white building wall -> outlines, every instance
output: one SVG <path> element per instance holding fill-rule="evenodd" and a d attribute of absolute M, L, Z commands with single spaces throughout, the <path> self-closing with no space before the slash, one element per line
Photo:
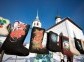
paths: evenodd
<path fill-rule="evenodd" d="M 65 22 L 62 23 L 46 31 L 47 32 L 52 31 L 58 34 L 59 35 L 61 33 L 65 36 L 69 37 L 67 36 L 69 36 L 67 30 L 67 28 Z"/>
<path fill-rule="evenodd" d="M 80 39 L 84 39 L 83 37 L 84 37 L 82 30 L 80 29 L 69 21 L 67 20 L 66 21 L 69 29 L 69 33 L 73 39 L 74 37 L 74 33 L 76 37 L 76 38 Z"/>

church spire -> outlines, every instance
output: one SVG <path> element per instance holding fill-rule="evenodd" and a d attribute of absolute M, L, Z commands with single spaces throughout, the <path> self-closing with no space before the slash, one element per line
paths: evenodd
<path fill-rule="evenodd" d="M 38 13 L 38 9 L 37 11 L 37 14 L 36 19 L 39 19 Z"/>
<path fill-rule="evenodd" d="M 33 21 L 32 26 L 33 27 L 40 27 L 41 29 L 41 22 L 40 22 L 38 14 L 38 9 L 37 12 L 36 19 Z"/>

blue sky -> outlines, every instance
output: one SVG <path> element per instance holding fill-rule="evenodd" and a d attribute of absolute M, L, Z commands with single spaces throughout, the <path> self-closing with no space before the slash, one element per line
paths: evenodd
<path fill-rule="evenodd" d="M 84 0 L 0 0 L 0 16 L 8 19 L 12 22 L 10 23 L 14 23 L 16 21 L 14 20 L 19 20 L 25 23 L 27 23 L 31 25 L 36 16 L 36 13 L 38 9 L 40 19 L 42 24 L 42 27 L 46 29 L 47 29 L 54 24 L 55 24 L 55 16 L 60 15 L 62 18 L 69 17 L 77 24 L 83 29 L 84 32 Z"/>

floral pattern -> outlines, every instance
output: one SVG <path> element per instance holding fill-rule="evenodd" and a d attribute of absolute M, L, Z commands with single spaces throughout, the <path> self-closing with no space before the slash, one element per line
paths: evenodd
<path fill-rule="evenodd" d="M 22 23 L 18 22 L 18 24 L 16 24 L 16 25 L 12 31 L 10 35 L 12 39 L 16 39 L 15 38 L 17 39 L 24 35 L 25 35 L 25 31 L 24 30 L 26 29 L 26 25 Z"/>

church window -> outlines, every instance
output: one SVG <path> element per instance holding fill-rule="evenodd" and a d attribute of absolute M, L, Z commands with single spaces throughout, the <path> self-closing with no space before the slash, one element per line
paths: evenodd
<path fill-rule="evenodd" d="M 39 24 L 40 23 L 37 23 L 37 27 Z"/>
<path fill-rule="evenodd" d="M 34 24 L 35 26 L 35 23 Z"/>

